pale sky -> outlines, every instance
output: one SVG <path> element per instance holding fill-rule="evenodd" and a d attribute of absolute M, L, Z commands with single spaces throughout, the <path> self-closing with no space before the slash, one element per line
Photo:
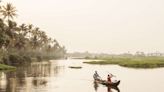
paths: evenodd
<path fill-rule="evenodd" d="M 153 52 L 157 51 L 164 52 L 164 0 L 1 0 L 4 2 L 9 2 L 13 3 L 16 7 L 18 11 L 18 16 L 16 20 L 20 23 L 31 23 L 39 27 L 43 30 L 50 36 L 57 39 L 59 43 L 63 45 L 67 48 L 68 52 L 79 51 L 83 52 L 84 51 L 94 52 L 117 53 L 141 51 L 148 52 Z"/>

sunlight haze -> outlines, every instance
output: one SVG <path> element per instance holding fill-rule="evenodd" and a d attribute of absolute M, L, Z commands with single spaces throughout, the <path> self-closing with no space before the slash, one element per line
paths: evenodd
<path fill-rule="evenodd" d="M 156 52 L 154 51 L 164 52 L 164 0 L 2 0 L 3 3 L 10 2 L 17 8 L 18 12 L 18 16 L 15 20 L 21 23 L 30 23 L 35 25 L 39 27 L 43 30 L 50 36 L 57 39 L 60 44 L 64 45 L 69 52 L 78 51 L 82 52 L 86 51 L 93 52 L 116 53 L 121 53 L 130 51 L 131 52 L 141 51 L 148 52 Z"/>

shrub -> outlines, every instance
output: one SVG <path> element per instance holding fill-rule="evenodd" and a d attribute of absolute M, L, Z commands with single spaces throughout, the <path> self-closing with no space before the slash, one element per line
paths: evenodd
<path fill-rule="evenodd" d="M 13 54 L 9 55 L 9 61 L 11 65 L 18 65 L 23 64 L 24 60 L 25 59 L 21 56 L 16 54 Z"/>

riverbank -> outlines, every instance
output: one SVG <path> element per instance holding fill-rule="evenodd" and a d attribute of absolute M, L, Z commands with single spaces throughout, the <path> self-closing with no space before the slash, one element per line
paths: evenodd
<path fill-rule="evenodd" d="M 0 16 L 1 14 L 0 21 L 0 64 L 2 64 L 12 66 L 19 66 L 28 64 L 32 62 L 39 62 L 45 60 L 56 59 L 64 57 L 66 51 L 65 47 L 60 45 L 58 41 L 54 38 L 48 36 L 45 31 L 42 30 L 38 27 L 28 23 L 28 24 L 23 23 L 23 24 L 18 25 L 16 24 L 20 24 L 14 20 L 13 20 L 16 14 L 17 16 L 17 11 L 15 6 L 10 3 L 4 3 L 4 5 L 2 4 L 0 5 L 1 9 Z"/>
<path fill-rule="evenodd" d="M 129 58 L 125 57 L 116 57 L 114 58 L 113 57 L 109 58 L 103 59 L 99 61 L 94 61 L 84 62 L 82 63 L 93 64 L 98 64 L 102 65 L 111 64 L 115 64 L 126 67 L 139 68 L 151 68 L 164 67 L 164 57 L 127 57 Z"/>
<path fill-rule="evenodd" d="M 0 70 L 15 70 L 17 68 L 15 67 L 2 64 L 0 64 Z"/>

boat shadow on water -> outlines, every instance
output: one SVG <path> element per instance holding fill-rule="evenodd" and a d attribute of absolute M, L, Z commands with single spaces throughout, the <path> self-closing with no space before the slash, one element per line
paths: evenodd
<path fill-rule="evenodd" d="M 113 88 L 116 92 L 120 92 L 120 89 L 116 86 L 117 87 L 113 86 L 110 86 L 104 85 L 104 87 L 107 87 L 107 92 L 113 92 L 112 90 Z M 99 85 L 99 83 L 95 82 L 94 81 L 94 86 L 95 92 L 97 92 Z"/>

